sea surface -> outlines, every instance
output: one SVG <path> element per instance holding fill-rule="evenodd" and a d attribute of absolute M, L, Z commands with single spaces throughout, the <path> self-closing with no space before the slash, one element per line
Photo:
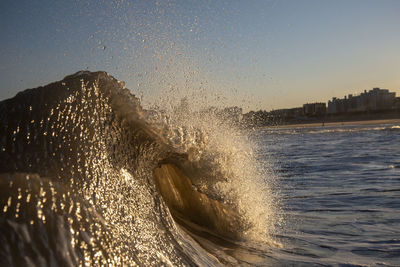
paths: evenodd
<path fill-rule="evenodd" d="M 119 81 L 105 72 L 80 71 L 48 85 L 23 91 L 13 98 L 0 102 L 0 266 L 400 266 L 400 125 L 392 124 L 295 128 L 267 128 L 248 130 L 239 129 L 219 113 L 190 111 L 188 105 L 167 110 L 148 110 L 142 107 L 140 101 Z"/>
<path fill-rule="evenodd" d="M 400 266 L 400 126 L 396 124 L 377 124 L 373 125 L 324 126 L 301 128 L 268 128 L 257 130 L 253 137 L 257 142 L 257 156 L 260 161 L 264 161 L 266 166 L 272 162 L 272 168 L 279 181 L 280 194 L 282 199 L 286 222 L 281 233 L 276 236 L 283 246 L 268 253 L 269 260 L 264 261 L 266 265 L 341 266 Z"/>

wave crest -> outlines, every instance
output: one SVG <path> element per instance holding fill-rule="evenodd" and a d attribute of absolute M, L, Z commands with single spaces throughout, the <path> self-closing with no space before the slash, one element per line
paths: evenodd
<path fill-rule="evenodd" d="M 108 263 L 133 265 L 138 264 L 146 265 L 160 263 L 175 265 L 218 265 L 218 259 L 206 252 L 175 223 L 171 214 L 183 225 L 198 224 L 214 234 L 230 238 L 243 238 L 254 232 L 271 233 L 276 222 L 274 215 L 276 204 L 274 195 L 262 180 L 266 175 L 257 165 L 245 135 L 216 119 L 212 115 L 205 117 L 198 113 L 181 119 L 185 109 L 177 109 L 176 116 L 143 109 L 135 96 L 120 82 L 104 72 L 79 72 L 53 84 L 21 92 L 16 97 L 0 102 L 0 173 L 9 173 L 2 179 L 1 190 L 12 196 L 13 209 L 8 209 L 8 197 L 1 198 L 0 207 L 3 207 L 1 228 L 15 232 L 17 246 L 1 248 L 7 263 L 21 262 L 39 264 L 43 261 L 50 262 L 58 249 L 56 245 L 57 236 L 52 236 L 52 232 L 70 232 L 61 253 L 70 253 L 71 259 L 61 257 L 61 264 L 71 265 Z M 37 209 L 30 214 L 21 203 L 27 198 L 18 196 L 29 187 L 28 177 L 35 177 L 39 186 L 35 194 L 55 197 L 54 205 L 44 204 L 43 198 L 33 198 L 34 206 L 46 208 L 46 220 L 39 220 L 44 214 Z M 33 237 L 36 230 L 47 245 L 41 255 L 29 253 L 18 244 L 23 243 L 21 236 L 27 226 L 28 236 Z M 73 222 L 69 224 L 58 223 L 58 206 L 76 207 L 78 202 L 83 213 L 65 213 L 63 221 Z M 30 219 L 16 214 L 28 214 L 37 221 L 35 228 L 29 228 Z M 6 231 L 2 231 L 0 238 L 10 244 Z M 96 249 L 86 241 L 90 236 L 94 237 Z M 97 225 L 103 225 L 101 234 L 95 235 Z M 176 199 L 174 189 L 181 195 Z M 176 206 L 180 200 L 186 205 Z"/>

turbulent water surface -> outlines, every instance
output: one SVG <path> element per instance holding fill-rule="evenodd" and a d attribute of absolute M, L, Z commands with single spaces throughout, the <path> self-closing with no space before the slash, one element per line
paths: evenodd
<path fill-rule="evenodd" d="M 378 124 L 376 125 L 339 126 L 324 127 L 265 129 L 256 132 L 255 137 L 258 141 L 258 150 L 259 158 L 268 161 L 275 161 L 275 170 L 279 175 L 282 195 L 285 199 L 287 219 L 286 233 L 281 236 L 283 248 L 276 252 L 276 258 L 284 262 L 288 259 L 295 260 L 299 264 L 304 261 L 306 266 L 310 265 L 369 266 L 399 266 L 400 258 L 400 126 L 396 124 Z"/>
<path fill-rule="evenodd" d="M 103 72 L 79 72 L 58 82 L 19 93 L 16 97 L 0 102 L 0 266 L 77 266 L 81 265 L 142 266 L 216 266 L 220 265 L 237 266 L 337 265 L 396 266 L 400 261 L 400 162 L 397 155 L 400 150 L 400 128 L 396 125 L 382 125 L 300 128 L 272 128 L 250 131 L 242 130 L 211 110 L 193 111 L 186 105 L 166 110 L 146 110 L 122 83 Z"/>

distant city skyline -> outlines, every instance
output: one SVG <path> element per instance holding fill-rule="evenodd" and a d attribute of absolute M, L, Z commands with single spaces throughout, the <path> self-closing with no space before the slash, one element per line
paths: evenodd
<path fill-rule="evenodd" d="M 187 95 L 194 102 L 205 102 L 211 105 L 242 106 L 244 110 L 271 109 L 299 106 L 304 103 L 326 101 L 334 96 L 341 97 L 351 92 L 361 92 L 375 87 L 386 88 L 400 95 L 400 1 L 386 0 L 320 1 L 316 0 L 294 1 L 131 1 L 127 0 L 101 1 L 19 1 L 3 0 L 0 4 L 0 32 L 2 39 L 0 43 L 0 100 L 12 97 L 19 91 L 60 80 L 65 76 L 83 69 L 107 71 L 118 79 L 126 82 L 127 87 L 149 104 L 175 100 Z"/>
<path fill-rule="evenodd" d="M 349 93 L 342 95 L 344 96 L 334 96 L 330 97 L 330 99 L 318 101 L 308 101 L 295 107 L 299 107 L 305 105 L 303 104 L 320 103 L 324 103 L 328 104 L 330 102 L 335 99 L 345 99 L 349 97 L 349 96 L 353 97 L 357 97 L 362 95 L 368 92 L 372 91 L 376 89 L 383 90 L 388 90 L 390 94 L 391 93 L 394 94 L 398 99 L 400 96 L 397 95 L 396 91 L 387 88 L 373 87 L 372 88 L 361 90 L 363 91 L 355 92 L 347 92 Z M 294 107 L 286 107 L 282 108 L 273 109 L 271 110 L 276 110 L 290 108 L 296 108 Z"/>
<path fill-rule="evenodd" d="M 342 98 L 333 97 L 328 103 L 324 102 L 308 102 L 295 107 L 267 110 L 263 109 L 257 110 L 251 110 L 245 113 L 242 112 L 243 110 L 237 107 L 222 110 L 220 113 L 224 117 L 228 117 L 228 113 L 232 121 L 239 123 L 245 122 L 246 127 L 279 125 L 280 124 L 293 124 L 316 123 L 322 123 L 322 127 L 327 122 L 371 120 L 377 120 L 398 119 L 400 112 L 400 97 L 396 97 L 396 92 L 390 92 L 388 89 L 374 88 L 370 90 L 366 90 L 359 94 L 350 94 L 346 95 Z"/>

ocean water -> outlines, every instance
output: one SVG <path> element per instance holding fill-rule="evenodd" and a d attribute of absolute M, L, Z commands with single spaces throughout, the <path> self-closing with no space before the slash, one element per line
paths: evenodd
<path fill-rule="evenodd" d="M 149 110 L 142 107 L 140 101 L 121 82 L 104 72 L 81 71 L 49 85 L 23 91 L 11 99 L 0 102 L 0 266 L 314 266 L 398 266 L 400 258 L 400 162 L 398 158 L 400 133 L 399 125 L 378 125 L 302 128 L 270 128 L 243 130 L 230 123 L 229 119 L 211 110 L 193 111 L 188 104 L 173 107 L 169 110 Z"/>
<path fill-rule="evenodd" d="M 273 265 L 360 266 L 400 266 L 400 126 L 396 124 L 377 124 L 373 125 L 322 126 L 303 128 L 277 128 L 256 130 L 253 138 L 257 141 L 257 155 L 259 160 L 268 163 L 273 162 L 273 170 L 279 178 L 279 184 L 286 221 L 283 231 L 276 237 L 282 242 L 282 247 L 274 250 L 268 255 L 275 260 L 268 262 Z"/>

